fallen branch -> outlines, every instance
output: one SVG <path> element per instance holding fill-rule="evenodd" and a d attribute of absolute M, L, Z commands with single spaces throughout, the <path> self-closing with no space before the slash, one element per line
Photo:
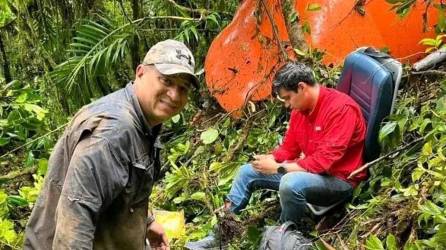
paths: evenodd
<path fill-rule="evenodd" d="M 437 70 L 426 70 L 424 71 L 412 71 L 411 74 L 416 75 L 433 74 L 446 76 L 446 72 L 445 71 Z"/>
<path fill-rule="evenodd" d="M 283 47 L 279 37 L 278 30 L 277 26 L 267 6 L 264 1 L 265 0 L 260 0 L 260 1 L 263 6 L 272 26 L 273 34 L 275 38 L 281 52 L 286 62 L 287 60 L 288 62 L 288 55 L 285 51 Z"/>
<path fill-rule="evenodd" d="M 332 229 L 326 232 L 322 233 L 318 236 L 317 235 L 316 239 L 321 239 L 324 237 L 326 237 L 336 235 L 340 233 L 346 228 L 345 226 L 350 223 L 351 223 L 354 218 L 357 218 L 365 215 L 365 212 L 359 214 L 359 210 L 355 210 L 355 211 L 347 213 Z"/>
<path fill-rule="evenodd" d="M 348 248 L 345 243 L 339 235 L 340 234 L 336 234 L 337 237 L 342 247 L 342 249 L 347 250 L 348 250 Z"/>
<path fill-rule="evenodd" d="M 442 48 L 430 54 L 424 58 L 413 64 L 412 68 L 416 71 L 418 71 L 426 69 L 443 61 L 446 60 L 446 48 Z"/>
<path fill-rule="evenodd" d="M 323 244 L 325 247 L 326 248 L 329 250 L 337 250 L 335 248 L 328 243 L 322 239 L 319 240 L 323 243 Z"/>
<path fill-rule="evenodd" d="M 244 127 L 243 132 L 243 133 L 240 139 L 236 145 L 232 148 L 229 151 L 224 160 L 224 162 L 231 162 L 233 159 L 235 154 L 240 148 L 244 146 L 246 140 L 249 134 L 250 129 L 252 124 L 252 122 L 250 122 Z"/>
<path fill-rule="evenodd" d="M 417 143 L 425 139 L 422 137 L 411 142 L 406 145 L 402 146 L 395 150 L 391 152 L 372 161 L 365 164 L 361 167 L 352 172 L 348 177 L 348 179 L 350 179 L 355 176 L 359 173 L 373 165 L 389 157 L 390 156 L 395 154 Z"/>
<path fill-rule="evenodd" d="M 368 236 L 372 234 L 376 234 L 375 231 L 379 229 L 382 226 L 383 222 L 379 222 L 363 235 L 360 236 L 360 238 L 364 239 L 368 237 Z"/>
<path fill-rule="evenodd" d="M 30 175 L 34 174 L 37 170 L 37 167 L 33 167 L 31 168 L 26 168 L 22 170 L 13 171 L 5 175 L 1 176 L 0 177 L 0 184 L 2 184 L 19 177 L 26 175 Z"/>

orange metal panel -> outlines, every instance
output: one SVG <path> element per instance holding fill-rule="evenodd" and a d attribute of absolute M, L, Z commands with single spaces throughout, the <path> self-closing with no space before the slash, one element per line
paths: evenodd
<path fill-rule="evenodd" d="M 271 93 L 271 81 L 276 71 L 283 63 L 284 59 L 277 44 L 277 40 L 282 41 L 289 56 L 294 57 L 293 51 L 289 43 L 284 20 L 281 11 L 280 0 L 263 0 L 277 27 L 278 37 L 275 37 L 269 16 L 260 0 L 245 0 L 241 4 L 233 20 L 212 42 L 205 61 L 206 82 L 211 93 L 217 100 L 222 107 L 236 115 L 248 100 L 261 100 L 269 97 Z M 433 29 L 438 16 L 437 10 L 431 8 L 428 13 L 428 32 L 423 32 L 422 14 L 425 10 L 424 0 L 419 0 L 408 16 L 401 18 L 390 10 L 391 6 L 384 0 L 372 0 L 366 1 L 364 7 L 365 15 L 360 15 L 354 8 L 357 0 L 296 0 L 295 9 L 299 12 L 302 23 L 308 23 L 312 33 L 306 36 L 307 43 L 312 47 L 326 51 L 324 63 L 342 63 L 346 55 L 358 47 L 367 46 L 373 46 L 379 48 L 388 48 L 393 56 L 402 60 L 412 62 L 422 57 L 424 48 L 417 43 L 423 38 L 433 36 Z M 317 11 L 307 11 L 307 5 L 317 3 L 322 7 Z"/>

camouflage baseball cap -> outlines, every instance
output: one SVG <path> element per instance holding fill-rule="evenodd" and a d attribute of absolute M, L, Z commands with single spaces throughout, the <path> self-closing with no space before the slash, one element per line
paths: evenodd
<path fill-rule="evenodd" d="M 154 65 L 159 72 L 165 75 L 181 74 L 181 73 L 189 75 L 194 86 L 198 88 L 199 82 L 194 72 L 195 63 L 193 55 L 190 50 L 186 47 L 184 43 L 170 39 L 163 41 L 157 43 L 149 49 L 143 61 L 143 64 L 148 65 Z"/>

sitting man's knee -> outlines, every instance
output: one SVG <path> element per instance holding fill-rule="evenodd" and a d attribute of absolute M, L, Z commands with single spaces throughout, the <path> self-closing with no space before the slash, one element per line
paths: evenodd
<path fill-rule="evenodd" d="M 246 164 L 242 165 L 238 173 L 238 176 L 249 176 L 256 172 L 255 171 L 252 166 L 251 164 Z"/>
<path fill-rule="evenodd" d="M 281 196 L 296 195 L 303 195 L 303 190 L 305 186 L 306 179 L 305 178 L 305 173 L 299 172 L 294 172 L 292 173 L 288 173 L 284 175 L 281 179 L 279 188 L 279 192 Z"/>

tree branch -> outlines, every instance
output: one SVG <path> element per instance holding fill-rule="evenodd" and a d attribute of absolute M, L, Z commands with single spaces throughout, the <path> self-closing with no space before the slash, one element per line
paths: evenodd
<path fill-rule="evenodd" d="M 293 48 L 296 48 L 302 51 L 308 50 L 308 48 L 300 22 L 299 14 L 295 8 L 294 8 L 296 0 L 282 0 L 282 14 L 284 18 L 289 39 Z M 293 19 L 295 15 L 295 19 Z"/>
<path fill-rule="evenodd" d="M 250 129 L 252 124 L 252 122 L 250 122 L 244 127 L 242 135 L 236 145 L 230 149 L 224 160 L 224 162 L 228 162 L 232 161 L 236 152 L 245 145 L 245 142 L 249 134 Z"/>
<path fill-rule="evenodd" d="M 3 58 L 3 72 L 6 84 L 12 81 L 12 76 L 10 72 L 10 67 L 8 58 L 6 52 L 3 42 L 1 33 L 0 36 L 0 52 Z"/>
<path fill-rule="evenodd" d="M 417 139 L 416 139 L 413 141 L 403 146 L 402 146 L 395 150 L 391 152 L 372 161 L 365 164 L 361 167 L 352 172 L 348 177 L 348 179 L 350 179 L 355 176 L 359 173 L 373 165 L 389 157 L 390 156 L 395 154 L 417 143 L 425 139 L 422 137 Z"/>
<path fill-rule="evenodd" d="M 279 38 L 277 26 L 267 6 L 264 1 L 265 0 L 260 0 L 261 4 L 262 4 L 269 19 L 271 23 L 274 37 L 275 38 L 281 52 L 286 62 L 287 60 L 288 62 L 288 55 L 285 51 Z"/>
<path fill-rule="evenodd" d="M 2 176 L 0 176 L 0 184 L 2 184 L 9 181 L 21 176 L 30 174 L 34 174 L 37 170 L 37 167 L 33 167 L 31 168 L 27 168 L 20 170 L 14 171 Z"/>
<path fill-rule="evenodd" d="M 125 8 L 123 4 L 123 0 L 119 0 L 118 3 L 125 18 L 130 22 L 132 21 L 128 15 L 125 10 Z"/>
<path fill-rule="evenodd" d="M 428 55 L 422 59 L 413 64 L 412 67 L 415 71 L 419 71 L 424 70 L 445 60 L 446 58 L 446 48 L 444 47 Z"/>
<path fill-rule="evenodd" d="M 208 10 L 204 9 L 195 9 L 186 7 L 179 4 L 174 1 L 176 0 L 165 0 L 168 2 L 172 4 L 176 8 L 180 10 L 185 11 L 192 13 L 201 14 L 199 15 L 204 15 L 208 13 Z"/>
<path fill-rule="evenodd" d="M 186 12 L 194 13 L 206 16 L 207 15 L 211 12 L 210 11 L 206 9 L 195 9 L 186 7 L 175 2 L 175 0 L 165 0 L 170 3 L 175 7 L 183 11 L 188 11 Z M 224 14 L 228 16 L 232 16 L 233 14 L 229 12 L 221 11 L 216 11 L 223 14 Z"/>
<path fill-rule="evenodd" d="M 445 71 L 437 70 L 427 70 L 423 71 L 413 71 L 409 74 L 417 75 L 430 74 L 434 74 L 446 76 L 446 72 Z"/>

